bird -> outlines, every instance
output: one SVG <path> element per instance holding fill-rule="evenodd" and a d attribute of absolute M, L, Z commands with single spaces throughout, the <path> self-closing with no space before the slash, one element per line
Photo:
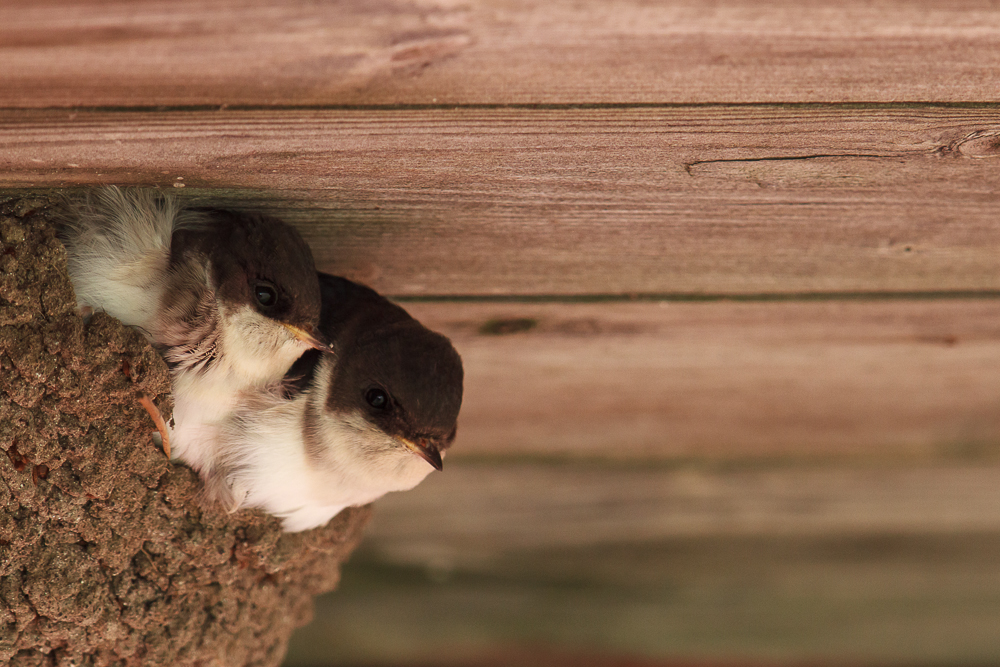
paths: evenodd
<path fill-rule="evenodd" d="M 254 506 L 280 518 L 285 532 L 297 532 L 324 525 L 345 508 L 366 504 L 389 492 L 411 489 L 434 470 L 442 470 L 446 451 L 454 442 L 462 399 L 464 373 L 461 358 L 447 337 L 426 328 L 399 306 L 367 287 L 344 278 L 321 273 L 318 277 L 323 301 L 319 329 L 329 342 L 330 350 L 310 349 L 291 366 L 283 380 L 266 390 L 246 392 L 219 434 L 219 461 L 206 481 L 210 496 L 234 510 Z"/>
<path fill-rule="evenodd" d="M 66 248 L 68 270 L 81 312 L 102 311 L 143 332 L 169 365 L 175 407 L 165 433 L 158 412 L 147 396 L 143 404 L 161 432 L 168 457 L 172 455 L 207 476 L 216 458 L 217 429 L 229 417 L 243 393 L 272 385 L 283 378 L 293 363 L 308 349 L 328 350 L 317 331 L 322 299 L 310 247 L 292 226 L 263 214 L 184 206 L 177 198 L 154 189 L 109 187 L 67 198 L 63 206 L 60 235 Z"/>

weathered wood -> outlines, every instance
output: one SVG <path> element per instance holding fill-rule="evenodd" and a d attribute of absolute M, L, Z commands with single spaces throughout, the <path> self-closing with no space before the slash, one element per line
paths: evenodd
<path fill-rule="evenodd" d="M 719 0 L 392 1 L 194 0 L 10 0 L 0 13 L 0 188 L 113 184 L 160 185 L 199 202 L 264 208 L 300 226 L 315 249 L 321 267 L 402 297 L 469 296 L 473 302 L 407 304 L 423 322 L 452 336 L 467 365 L 467 391 L 458 440 L 444 470 L 416 491 L 383 499 L 368 550 L 357 563 L 376 572 L 375 584 L 338 598 L 352 608 L 314 629 L 356 664 L 373 660 L 349 642 L 376 644 L 393 665 L 422 652 L 432 663 L 502 641 L 548 642 L 650 655 L 796 660 L 966 663 L 997 661 L 1000 425 L 1000 169 L 1000 5 L 976 0 Z M 424 572 L 457 586 L 385 592 L 389 582 Z M 729 294 L 766 301 L 693 303 L 654 298 Z M 869 300 L 872 291 L 952 295 L 932 300 Z M 766 302 L 771 295 L 840 293 L 828 301 Z M 586 299 L 643 294 L 643 303 L 586 303 Z M 518 295 L 543 297 L 552 303 L 476 303 Z"/>
<path fill-rule="evenodd" d="M 795 458 L 844 457 L 879 460 L 998 457 L 1000 449 L 1000 300 L 946 300 L 934 301 L 781 303 L 509 304 L 406 304 L 423 323 L 452 337 L 466 367 L 466 391 L 453 458 L 474 455 L 673 459 L 786 457 Z M 525 329 L 531 330 L 497 336 L 479 332 Z"/>
<path fill-rule="evenodd" d="M 945 533 L 921 536 L 810 536 L 695 538 L 653 543 L 622 543 L 535 554 L 507 561 L 505 571 L 477 573 L 449 569 L 445 559 L 425 569 L 371 561 L 361 554 L 346 565 L 342 590 L 318 600 L 315 622 L 295 635 L 285 666 L 432 665 L 443 667 L 704 667 L 812 665 L 995 665 L 1000 659 L 995 629 L 1000 625 L 1000 584 L 995 565 L 1000 556 L 1000 536 Z"/>
<path fill-rule="evenodd" d="M 773 470 L 493 464 L 447 466 L 410 493 L 390 495 L 378 502 L 366 542 L 346 567 L 342 590 L 319 600 L 316 621 L 294 637 L 287 665 L 411 664 L 572 666 L 759 665 L 818 664 L 886 665 L 921 664 L 992 665 L 1000 659 L 997 629 L 1000 617 L 1000 469 L 993 467 L 842 468 L 792 466 Z M 526 646 L 546 647 L 569 656 L 519 655 L 502 661 L 495 656 Z"/>
<path fill-rule="evenodd" d="M 44 106 L 240 104 L 505 103 L 897 101 L 997 101 L 1000 97 L 1000 8 L 988 2 L 938 2 L 934 0 L 783 0 L 763 4 L 752 0 L 641 2 L 501 0 L 456 3 L 430 0 L 311 2 L 307 0 L 142 1 L 12 0 L 0 5 L 0 106 Z"/>
<path fill-rule="evenodd" d="M 493 294 L 764 293 L 902 290 L 1000 290 L 1000 226 L 996 222 L 1000 176 L 1000 113 L 992 109 L 781 107 L 686 107 L 635 109 L 471 109 L 279 111 L 126 112 L 0 111 L 0 188 L 115 183 L 230 189 L 195 193 L 216 203 L 267 207 L 298 225 L 309 239 L 322 269 L 365 280 L 384 292 L 399 295 Z"/>
<path fill-rule="evenodd" d="M 701 465 L 673 467 L 515 463 L 457 464 L 430 477 L 412 493 L 389 495 L 377 504 L 365 551 L 385 561 L 425 568 L 447 560 L 456 569 L 494 569 L 502 559 L 518 554 L 612 544 L 655 543 L 673 539 L 728 535 L 789 536 L 925 535 L 946 532 L 970 534 L 1000 534 L 1000 467 L 956 465 L 877 467 L 804 466 L 800 465 L 714 469 Z"/>

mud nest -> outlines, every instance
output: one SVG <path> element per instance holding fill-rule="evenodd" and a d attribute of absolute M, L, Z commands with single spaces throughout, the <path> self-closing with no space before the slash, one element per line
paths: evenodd
<path fill-rule="evenodd" d="M 0 450 L 0 662 L 20 665 L 279 665 L 292 631 L 312 618 L 312 597 L 336 587 L 340 565 L 356 544 L 369 510 L 348 510 L 323 528 L 297 534 L 282 534 L 278 521 L 255 510 L 230 514 L 203 501 L 198 476 L 180 464 L 169 462 L 152 441 L 153 423 L 137 401 L 138 392 L 148 394 L 167 415 L 171 407 L 168 374 L 162 361 L 139 333 L 100 313 L 86 323 L 77 315 L 62 246 L 56 238 L 49 197 L 0 197 Z"/>

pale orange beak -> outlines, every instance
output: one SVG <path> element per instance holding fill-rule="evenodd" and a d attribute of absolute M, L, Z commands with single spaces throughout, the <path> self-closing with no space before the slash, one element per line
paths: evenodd
<path fill-rule="evenodd" d="M 322 341 L 318 335 L 311 330 L 303 329 L 287 323 L 283 324 L 293 335 L 297 339 L 305 343 L 311 347 L 326 352 L 331 352 L 333 351 L 328 344 Z"/>
<path fill-rule="evenodd" d="M 424 439 L 419 440 L 422 444 L 415 443 L 405 438 L 399 437 L 398 440 L 402 442 L 409 450 L 429 463 L 435 469 L 439 471 L 443 470 L 443 464 L 442 455 L 437 446 Z"/>

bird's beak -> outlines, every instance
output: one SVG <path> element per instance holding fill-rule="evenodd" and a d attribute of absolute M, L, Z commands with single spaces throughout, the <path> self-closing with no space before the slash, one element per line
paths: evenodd
<path fill-rule="evenodd" d="M 311 347 L 326 352 L 333 352 L 327 343 L 324 342 L 318 334 L 313 331 L 311 327 L 307 330 L 286 323 L 282 324 L 299 340 L 305 343 Z"/>
<path fill-rule="evenodd" d="M 405 438 L 398 438 L 409 450 L 429 463 L 435 470 L 442 471 L 443 467 L 443 462 L 441 453 L 436 445 L 422 438 L 418 441 L 423 444 L 415 443 Z"/>

